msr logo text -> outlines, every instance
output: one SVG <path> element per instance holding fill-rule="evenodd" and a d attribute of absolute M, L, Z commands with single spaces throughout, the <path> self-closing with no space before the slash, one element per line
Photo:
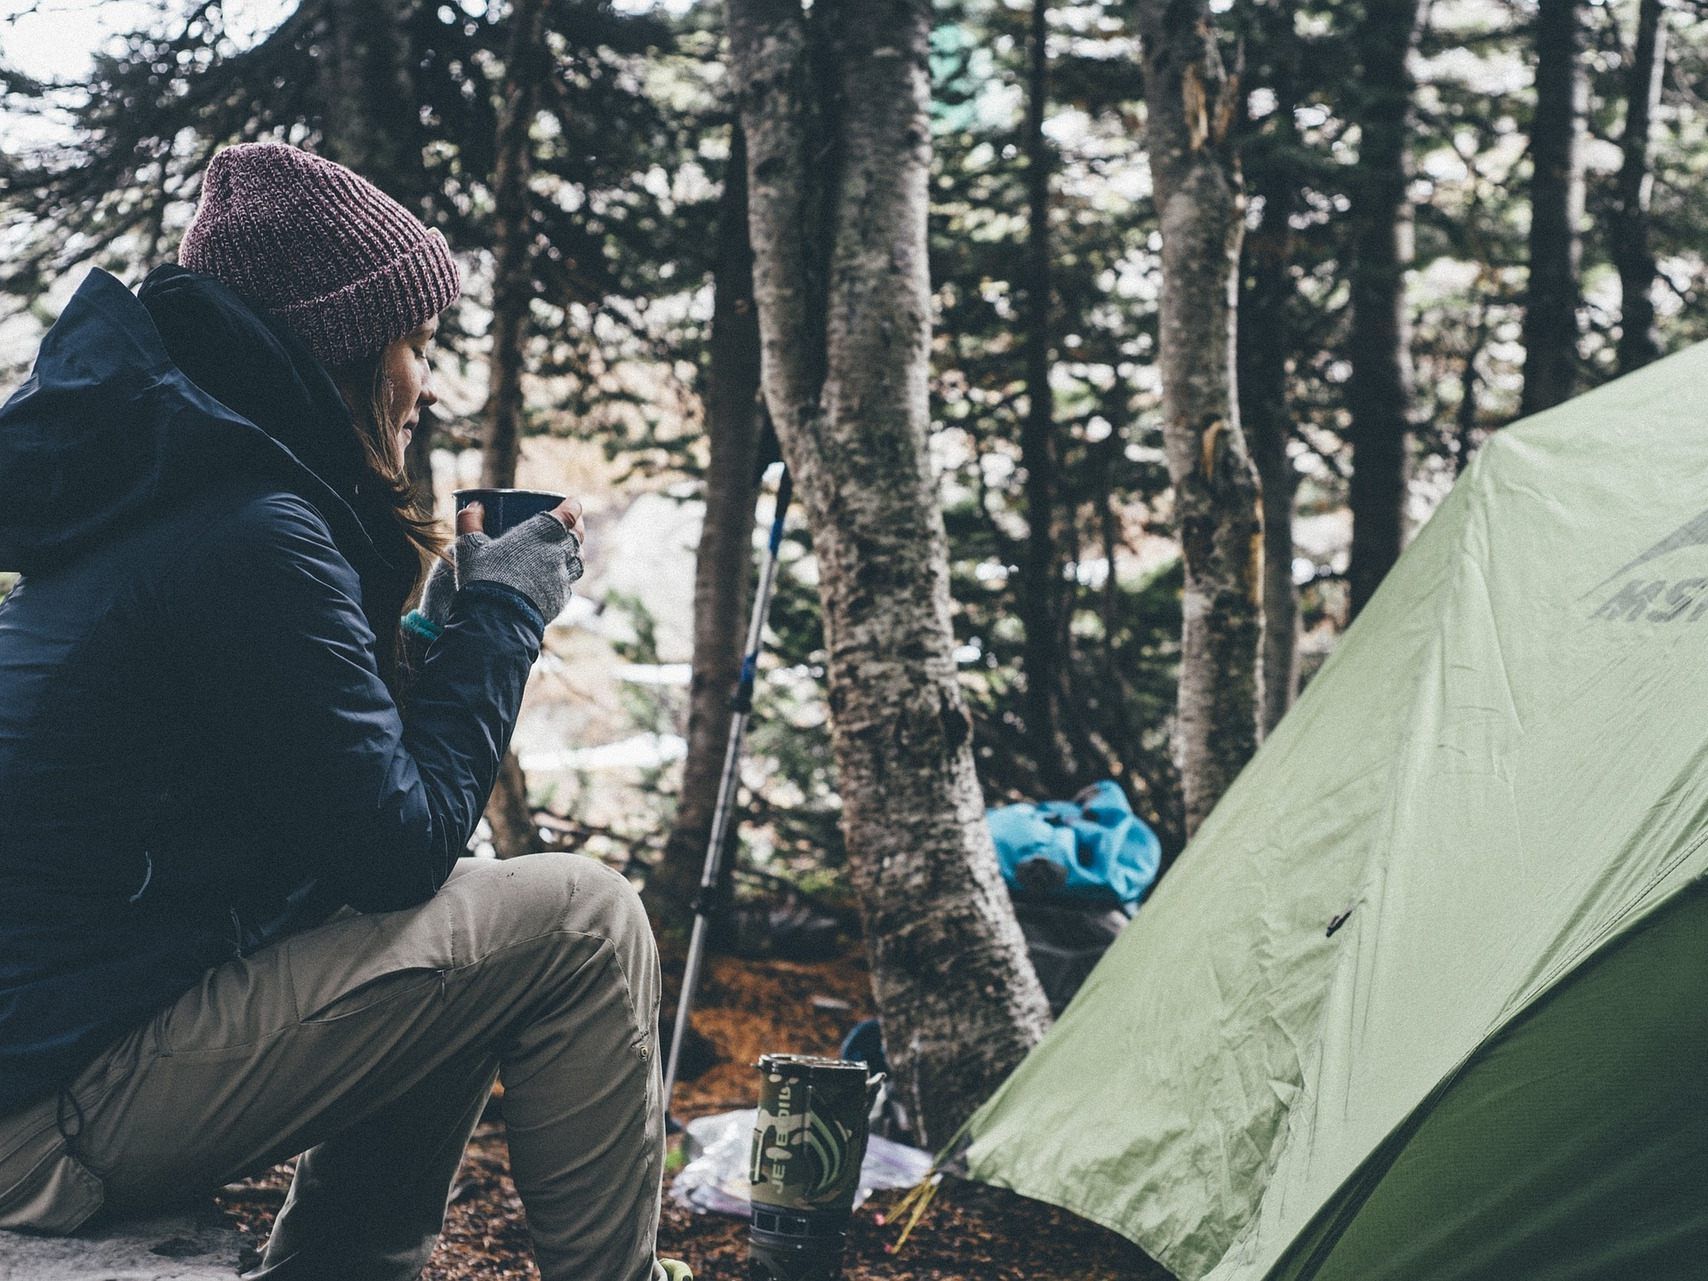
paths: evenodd
<path fill-rule="evenodd" d="M 1675 580 L 1633 578 L 1623 583 L 1617 592 L 1590 615 L 1593 620 L 1663 623 L 1677 621 L 1694 622 L 1708 612 L 1708 577 L 1697 576 Z"/>

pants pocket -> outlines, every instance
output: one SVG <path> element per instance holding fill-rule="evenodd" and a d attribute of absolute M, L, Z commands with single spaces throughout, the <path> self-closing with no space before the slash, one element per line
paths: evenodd
<path fill-rule="evenodd" d="M 363 980 L 354 987 L 331 996 L 324 1004 L 305 1010 L 299 1021 L 304 1024 L 330 1023 L 349 1017 L 420 989 L 430 988 L 440 983 L 443 970 L 435 968 L 416 968 L 385 972 Z"/>
<path fill-rule="evenodd" d="M 415 907 L 395 912 L 352 916 L 283 941 L 280 947 L 299 1023 L 334 1022 L 412 992 L 442 983 L 441 974 L 455 965 L 451 927 L 443 902 L 438 897 Z"/>

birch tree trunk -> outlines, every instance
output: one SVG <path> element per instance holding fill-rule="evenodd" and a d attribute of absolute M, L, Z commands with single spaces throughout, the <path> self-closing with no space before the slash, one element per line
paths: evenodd
<path fill-rule="evenodd" d="M 739 123 L 732 130 L 731 156 L 720 204 L 706 407 L 709 460 L 705 480 L 705 518 L 696 557 L 693 652 L 687 751 L 679 799 L 671 831 L 660 860 L 648 874 L 644 894 L 652 919 L 661 925 L 688 925 L 711 829 L 731 718 L 730 700 L 741 666 L 752 579 L 755 483 L 762 429 L 759 407 L 760 357 L 759 323 L 753 297 L 752 252 L 747 233 L 746 148 Z"/>
<path fill-rule="evenodd" d="M 483 426 L 482 487 L 513 488 L 519 459 L 527 324 L 533 291 L 530 179 L 531 135 L 541 77 L 545 74 L 544 0 L 515 0 L 510 11 L 505 63 L 506 86 L 495 142 L 494 205 L 494 279 L 488 395 Z M 538 844 L 524 773 L 513 749 L 507 749 L 486 812 L 496 855 L 503 859 L 533 852 Z"/>
<path fill-rule="evenodd" d="M 1292 579 L 1293 513 L 1298 477 L 1286 450 L 1294 428 L 1289 396 L 1290 360 L 1295 342 L 1288 309 L 1296 294 L 1289 273 L 1294 238 L 1289 220 L 1302 203 L 1296 161 L 1299 139 L 1295 117 L 1299 51 L 1294 0 L 1280 0 L 1263 8 L 1264 46 L 1271 51 L 1274 130 L 1261 140 L 1260 174 L 1253 186 L 1264 202 L 1259 222 L 1243 243 L 1243 287 L 1237 309 L 1237 363 L 1240 412 L 1260 481 L 1264 548 L 1263 558 L 1262 733 L 1271 731 L 1295 700 L 1298 686 L 1298 596 Z"/>
<path fill-rule="evenodd" d="M 1405 275 L 1412 258 L 1412 221 L 1407 193 L 1413 86 L 1410 57 L 1419 30 L 1419 0 L 1366 0 L 1362 21 L 1354 26 L 1360 72 L 1355 98 L 1361 142 L 1353 186 L 1352 323 L 1347 347 L 1352 369 L 1348 395 L 1353 449 L 1349 501 L 1353 523 L 1349 573 L 1351 616 L 1360 612 L 1400 554 L 1405 536 L 1409 436 L 1413 385 Z"/>
<path fill-rule="evenodd" d="M 1661 348 L 1655 325 L 1654 291 L 1657 269 L 1651 241 L 1649 212 L 1652 181 L 1650 145 L 1652 120 L 1658 106 L 1666 57 L 1666 35 L 1663 0 L 1641 0 L 1635 44 L 1629 71 L 1626 115 L 1621 144 L 1623 159 L 1617 182 L 1617 201 L 1611 249 L 1620 276 L 1622 297 L 1621 331 L 1617 350 L 1619 372 L 1627 373 L 1658 358 Z"/>
<path fill-rule="evenodd" d="M 1530 270 L 1523 335 L 1526 354 L 1521 409 L 1526 415 L 1568 400 L 1577 386 L 1580 226 L 1584 208 L 1584 186 L 1581 156 L 1587 86 L 1581 67 L 1577 0 L 1540 0 L 1536 33 L 1536 111 L 1531 136 L 1532 176 L 1529 245 Z"/>
<path fill-rule="evenodd" d="M 1227 138 L 1239 104 L 1227 81 L 1204 0 L 1137 0 L 1135 8 L 1142 43 L 1147 114 L 1146 141 L 1162 236 L 1160 336 L 1164 440 L 1184 560 L 1183 634 L 1176 752 L 1182 777 L 1187 831 L 1195 831 L 1256 748 L 1261 700 L 1262 532 L 1257 479 L 1238 417 L 1233 359 L 1237 272 L 1243 227 L 1241 181 Z"/>
<path fill-rule="evenodd" d="M 809 21 L 796 0 L 730 0 L 731 63 L 749 149 L 749 211 L 762 342 L 764 394 L 812 527 L 827 648 L 832 739 L 851 872 L 862 902 L 876 1004 L 897 1083 L 926 1145 L 943 1142 L 1040 1037 L 1049 1017 L 998 872 L 972 758 L 970 722 L 957 682 L 950 622 L 946 537 L 927 449 L 927 376 L 930 308 L 926 256 L 929 0 L 814 0 Z"/>

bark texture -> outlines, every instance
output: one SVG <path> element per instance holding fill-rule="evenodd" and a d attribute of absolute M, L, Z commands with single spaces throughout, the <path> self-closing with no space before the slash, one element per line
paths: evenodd
<path fill-rule="evenodd" d="M 1262 733 L 1272 730 L 1296 698 L 1298 686 L 1298 599 L 1292 577 L 1294 504 L 1298 479 L 1286 449 L 1294 431 L 1288 392 L 1293 340 L 1288 309 L 1295 292 L 1289 271 L 1294 239 L 1289 219 L 1301 207 L 1301 180 L 1295 166 L 1300 142 L 1295 118 L 1299 48 L 1294 0 L 1281 0 L 1263 10 L 1264 47 L 1271 51 L 1271 87 L 1276 97 L 1272 129 L 1260 139 L 1261 156 L 1254 188 L 1263 201 L 1258 225 L 1247 235 L 1243 248 L 1243 287 L 1238 306 L 1237 362 L 1240 414 L 1260 480 L 1264 545 L 1263 566 Z"/>
<path fill-rule="evenodd" d="M 696 557 L 693 654 L 686 760 L 673 826 L 660 859 L 648 875 L 644 895 L 654 922 L 673 927 L 688 923 L 709 840 L 731 719 L 731 697 L 740 671 L 747 619 L 751 604 L 755 483 L 762 429 L 759 401 L 760 337 L 752 283 L 752 252 L 747 233 L 746 149 L 739 123 L 733 130 L 729 169 L 720 203 L 706 407 L 709 460 L 705 480 L 705 518 Z"/>
<path fill-rule="evenodd" d="M 1185 571 L 1177 749 L 1188 832 L 1195 831 L 1256 748 L 1260 705 L 1262 534 L 1257 477 L 1239 420 L 1233 361 L 1237 275 L 1243 227 L 1241 180 L 1227 138 L 1239 106 L 1216 49 L 1206 4 L 1139 0 L 1135 7 L 1143 50 L 1148 152 L 1162 233 L 1160 335 L 1165 450 L 1172 483 Z"/>
<path fill-rule="evenodd" d="M 1521 410 L 1532 414 L 1572 397 L 1577 383 L 1580 235 L 1584 198 L 1581 146 L 1585 118 L 1587 83 L 1581 68 L 1581 39 L 1576 0 L 1540 0 L 1536 27 L 1537 99 L 1530 147 L 1533 164 L 1529 242 L 1530 269 L 1523 337 L 1526 352 Z"/>
<path fill-rule="evenodd" d="M 861 897 L 876 1000 L 890 1061 L 925 1144 L 942 1143 L 1041 1036 L 1049 1015 L 998 873 L 971 753 L 971 724 L 957 684 L 950 621 L 946 537 L 927 451 L 929 300 L 925 243 L 929 154 L 927 51 L 929 0 L 814 0 L 809 21 L 794 0 L 730 0 L 731 58 L 749 150 L 750 215 L 766 400 L 808 515 L 819 565 L 833 743 L 851 871 Z"/>
<path fill-rule="evenodd" d="M 1033 0 L 1029 40 L 1028 91 L 1024 145 L 1027 158 L 1028 231 L 1023 272 L 1026 323 L 1025 356 L 1028 409 L 1020 427 L 1028 531 L 1020 574 L 1019 613 L 1024 631 L 1025 721 L 1039 761 L 1041 783 L 1053 796 L 1074 792 L 1080 782 L 1062 722 L 1068 715 L 1068 679 L 1071 637 L 1061 558 L 1056 534 L 1059 466 L 1051 372 L 1053 363 L 1049 148 L 1043 129 L 1049 94 L 1048 25 L 1049 0 Z"/>
<path fill-rule="evenodd" d="M 1641 0 L 1635 42 L 1628 74 L 1626 118 L 1621 142 L 1622 162 L 1617 182 L 1617 197 L 1612 252 L 1620 277 L 1622 296 L 1621 331 L 1617 350 L 1619 371 L 1625 374 L 1658 358 L 1662 350 L 1655 324 L 1654 290 L 1657 268 L 1651 241 L 1649 209 L 1652 186 L 1651 147 L 1652 121 L 1659 102 L 1666 57 L 1665 15 L 1662 0 Z"/>
<path fill-rule="evenodd" d="M 1351 616 L 1360 612 L 1400 554 L 1405 536 L 1408 458 L 1413 382 L 1404 276 L 1412 258 L 1412 220 L 1407 194 L 1413 87 L 1410 60 L 1419 25 L 1419 0 L 1366 0 L 1364 20 L 1355 27 L 1360 71 L 1356 113 L 1361 139 L 1353 186 L 1352 320 L 1347 347 L 1352 369 L 1348 394 L 1353 449 L 1349 501 L 1353 524 L 1349 574 Z"/>

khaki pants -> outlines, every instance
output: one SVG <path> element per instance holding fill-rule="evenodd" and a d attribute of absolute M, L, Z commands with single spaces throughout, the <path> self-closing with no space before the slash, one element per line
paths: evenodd
<path fill-rule="evenodd" d="M 416 1276 L 433 1249 L 463 1150 L 495 1078 L 502 1079 L 511 1160 L 544 1281 L 638 1281 L 662 1275 L 653 1258 L 661 1179 L 662 1119 L 656 1033 L 659 991 L 656 950 L 637 898 L 623 878 L 585 857 L 551 852 L 502 862 L 464 860 L 433 900 L 402 912 L 350 914 L 209 971 L 199 985 L 91 1063 L 64 1097 L 0 1118 L 0 1227 L 71 1232 L 100 1212 L 142 1211 L 224 1184 L 304 1152 L 256 1276 L 270 1281 L 402 1281 Z"/>

